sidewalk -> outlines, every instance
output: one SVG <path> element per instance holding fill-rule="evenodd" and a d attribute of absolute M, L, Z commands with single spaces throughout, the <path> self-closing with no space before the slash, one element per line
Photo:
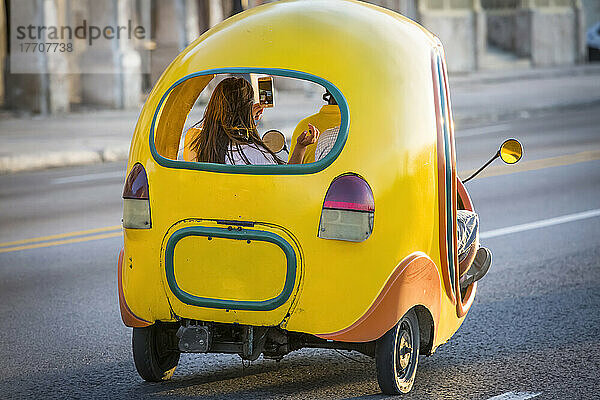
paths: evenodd
<path fill-rule="evenodd" d="M 0 115 L 0 174 L 54 167 L 126 160 L 132 134 L 140 111 L 93 111 L 73 113 L 60 116 L 49 116 L 17 117 L 5 112 Z M 585 65 L 565 68 L 491 71 L 450 77 L 450 84 L 455 122 L 458 128 L 466 126 L 517 118 L 525 118 L 536 114 L 550 112 L 554 110 L 583 107 L 600 104 L 600 65 Z"/>

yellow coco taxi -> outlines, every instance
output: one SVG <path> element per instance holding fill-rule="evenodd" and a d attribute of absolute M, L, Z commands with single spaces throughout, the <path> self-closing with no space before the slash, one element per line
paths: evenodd
<path fill-rule="evenodd" d="M 149 382 L 170 379 L 182 352 L 235 353 L 248 361 L 260 357 L 278 359 L 302 346 L 354 350 L 376 357 L 379 384 L 385 393 L 407 392 L 412 386 L 419 354 L 431 354 L 457 331 L 474 299 L 476 283 L 461 292 L 458 279 L 474 259 L 476 246 L 460 264 L 457 255 L 456 213 L 458 208 L 473 209 L 471 201 L 456 173 L 455 148 L 443 48 L 437 38 L 417 24 L 394 12 L 356 1 L 297 0 L 272 3 L 243 12 L 210 29 L 178 56 L 162 75 L 144 105 L 131 143 L 124 194 L 124 247 L 118 260 L 118 292 L 123 323 L 133 329 L 133 356 L 139 374 Z M 232 165 L 198 162 L 178 156 L 188 115 L 202 92 L 213 88 L 216 77 L 227 74 L 268 76 L 301 80 L 323 87 L 337 103 L 339 132 L 330 153 L 317 161 L 293 165 Z M 277 114 L 277 101 L 270 113 Z"/>

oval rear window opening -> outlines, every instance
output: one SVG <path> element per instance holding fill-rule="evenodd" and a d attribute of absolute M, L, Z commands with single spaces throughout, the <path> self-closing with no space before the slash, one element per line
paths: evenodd
<path fill-rule="evenodd" d="M 154 158 L 160 165 L 172 168 L 202 170 L 214 172 L 252 174 L 303 174 L 321 171 L 333 162 L 341 152 L 348 134 L 349 116 L 348 105 L 343 95 L 333 84 L 316 76 L 296 71 L 273 69 L 249 69 L 234 68 L 204 71 L 189 75 L 174 83 L 163 96 L 155 112 L 150 131 L 150 149 Z M 263 165 L 253 164 L 254 160 L 245 155 L 237 160 L 238 165 L 232 165 L 232 160 L 217 162 L 198 162 L 194 144 L 202 133 L 204 113 L 214 90 L 221 81 L 231 77 L 244 78 L 252 87 L 254 102 L 263 104 L 262 118 L 257 125 L 257 133 L 260 138 L 266 131 L 279 130 L 285 138 L 285 147 L 275 155 L 286 164 L 295 150 L 297 136 L 308 129 L 308 121 L 313 124 L 327 141 L 307 146 L 300 163 L 279 165 L 271 164 L 272 158 Z M 323 158 L 313 155 L 318 144 Z M 260 157 L 265 152 L 263 148 L 254 144 L 261 152 L 253 151 Z"/>

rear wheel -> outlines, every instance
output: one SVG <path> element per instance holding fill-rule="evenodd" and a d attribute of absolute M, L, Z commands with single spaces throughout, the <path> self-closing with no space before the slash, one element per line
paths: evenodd
<path fill-rule="evenodd" d="M 398 323 L 376 342 L 376 362 L 378 383 L 383 393 L 392 395 L 404 393 L 408 393 L 412 388 L 416 372 L 418 359 L 420 338 L 418 320 L 414 311 L 410 310 Z"/>
<path fill-rule="evenodd" d="M 150 326 L 142 328 L 133 328 L 132 345 L 134 362 L 139 375 L 145 380 L 151 382 L 160 382 L 171 378 L 178 363 L 180 355 L 179 351 L 173 349 L 176 337 L 174 331 L 158 323 L 156 323 Z"/>

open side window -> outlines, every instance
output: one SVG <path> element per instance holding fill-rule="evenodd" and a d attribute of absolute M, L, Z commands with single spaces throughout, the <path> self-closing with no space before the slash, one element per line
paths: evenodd
<path fill-rule="evenodd" d="M 288 70 L 231 68 L 227 69 L 205 71 L 189 75 L 174 83 L 163 96 L 155 112 L 150 133 L 150 149 L 155 160 L 160 164 L 167 167 L 230 173 L 265 174 L 301 174 L 318 172 L 331 164 L 340 153 L 348 136 L 349 115 L 348 106 L 344 97 L 334 85 L 323 79 L 309 74 Z M 281 132 L 285 140 L 280 149 L 275 149 L 275 156 L 282 162 L 259 165 L 244 155 L 243 162 L 233 162 L 229 152 L 227 161 L 215 162 L 198 161 L 196 150 L 198 141 L 205 140 L 203 133 L 205 112 L 215 89 L 223 80 L 232 77 L 243 78 L 251 85 L 254 93 L 254 102 L 263 105 L 262 117 L 256 125 L 258 136 L 272 148 L 267 132 L 275 130 Z M 319 130 L 324 140 L 308 146 L 301 164 L 287 164 L 295 147 L 298 135 L 308 128 L 309 122 Z M 241 148 L 232 146 L 232 155 Z M 263 150 L 262 143 L 253 146 Z M 263 83 L 270 80 L 271 86 Z M 320 152 L 314 155 L 318 147 Z"/>
<path fill-rule="evenodd" d="M 439 48 L 432 52 L 432 72 L 434 91 L 434 97 L 437 122 L 438 185 L 439 193 L 440 249 L 442 260 L 442 272 L 444 279 L 447 293 L 450 298 L 455 298 L 456 294 L 457 270 L 458 260 L 457 256 L 456 219 L 457 202 L 456 189 L 456 162 L 453 133 L 453 126 L 443 50 Z"/>

